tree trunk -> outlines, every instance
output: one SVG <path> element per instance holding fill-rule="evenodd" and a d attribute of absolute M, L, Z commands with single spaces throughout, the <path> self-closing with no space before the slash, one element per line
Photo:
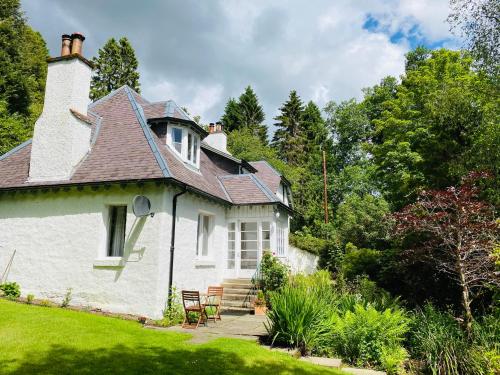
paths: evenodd
<path fill-rule="evenodd" d="M 471 337 L 472 333 L 472 322 L 473 318 L 470 306 L 471 302 L 469 289 L 466 282 L 462 263 L 463 262 L 459 261 L 459 270 L 460 283 L 462 290 L 462 304 L 464 311 L 464 321 L 465 329 L 469 338 Z"/>

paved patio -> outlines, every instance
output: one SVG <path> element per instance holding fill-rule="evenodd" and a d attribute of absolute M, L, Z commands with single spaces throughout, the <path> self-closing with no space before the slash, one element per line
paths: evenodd
<path fill-rule="evenodd" d="M 254 341 L 258 341 L 259 337 L 266 335 L 266 330 L 264 324 L 266 320 L 266 316 L 258 316 L 245 313 L 233 312 L 227 311 L 222 313 L 220 321 L 209 320 L 207 326 L 201 325 L 196 329 L 187 329 L 177 326 L 166 328 L 166 330 L 192 334 L 194 336 L 189 342 L 196 343 L 203 343 L 220 337 L 235 338 Z"/>

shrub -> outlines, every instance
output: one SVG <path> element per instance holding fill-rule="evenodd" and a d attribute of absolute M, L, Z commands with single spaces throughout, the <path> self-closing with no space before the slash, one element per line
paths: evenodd
<path fill-rule="evenodd" d="M 429 304 L 416 314 L 409 341 L 412 357 L 421 360 L 426 368 L 434 374 L 473 374 L 492 374 L 500 372 L 500 349 L 499 345 L 500 339 L 500 325 L 498 317 L 486 317 L 473 323 L 473 336 L 469 339 L 458 323 L 451 314 L 439 311 Z"/>
<path fill-rule="evenodd" d="M 34 295 L 32 294 L 28 294 L 27 297 L 26 301 L 28 305 L 29 304 L 32 304 L 34 299 Z"/>
<path fill-rule="evenodd" d="M 42 299 L 39 304 L 40 304 L 40 306 L 44 307 L 48 307 L 52 306 L 52 304 L 49 300 L 45 299 Z"/>
<path fill-rule="evenodd" d="M 15 282 L 5 282 L 7 283 L 0 284 L 0 290 L 3 291 L 4 295 L 8 298 L 15 299 L 19 297 L 21 293 L 20 290 L 20 286 Z"/>
<path fill-rule="evenodd" d="M 347 243 L 345 253 L 341 265 L 341 271 L 347 279 L 353 279 L 359 275 L 366 275 L 373 279 L 377 277 L 381 267 L 381 252 L 373 249 L 358 248 L 350 243 Z"/>
<path fill-rule="evenodd" d="M 258 288 L 262 290 L 266 293 L 277 290 L 286 284 L 288 280 L 288 276 L 289 272 L 287 266 L 282 263 L 274 256 L 269 252 L 264 252 L 260 265 L 260 280 L 253 280 L 258 286 Z"/>
<path fill-rule="evenodd" d="M 352 311 L 347 311 L 343 314 L 339 313 L 334 314 L 331 342 L 333 351 L 348 361 L 357 365 L 382 365 L 383 361 L 394 369 L 401 365 L 404 358 L 401 344 L 408 329 L 410 320 L 402 309 L 394 311 L 387 309 L 381 312 L 376 310 L 373 306 L 356 303 Z M 388 353 L 397 353 L 398 354 L 389 358 Z"/>
<path fill-rule="evenodd" d="M 180 296 L 175 287 L 172 287 L 172 291 L 169 302 L 163 312 L 163 319 L 155 323 L 166 327 L 171 326 L 182 323 L 184 318 L 184 311 Z"/>
<path fill-rule="evenodd" d="M 270 293 L 270 297 L 272 310 L 268 311 L 268 320 L 266 327 L 273 344 L 277 344 L 298 349 L 303 355 L 312 351 L 317 351 L 325 347 L 331 331 L 330 318 L 331 312 L 326 298 L 317 298 L 320 294 L 327 295 L 323 292 L 320 292 L 316 289 L 312 290 L 303 286 L 298 287 L 291 285 L 286 285 L 278 291 Z"/>
<path fill-rule="evenodd" d="M 68 288 L 61 304 L 61 307 L 66 307 L 70 304 L 72 297 L 72 288 Z"/>

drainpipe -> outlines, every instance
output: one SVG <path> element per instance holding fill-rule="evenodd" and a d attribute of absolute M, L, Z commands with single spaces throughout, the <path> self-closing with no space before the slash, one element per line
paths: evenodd
<path fill-rule="evenodd" d="M 177 200 L 179 196 L 183 195 L 187 191 L 187 187 L 184 186 L 182 191 L 174 195 L 172 203 L 172 220 L 171 237 L 170 256 L 169 271 L 168 294 L 167 304 L 169 307 L 172 295 L 173 271 L 174 260 L 175 240 L 176 217 L 177 205 Z"/>

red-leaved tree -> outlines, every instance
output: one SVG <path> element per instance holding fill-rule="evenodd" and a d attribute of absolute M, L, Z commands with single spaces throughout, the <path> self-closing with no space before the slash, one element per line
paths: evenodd
<path fill-rule="evenodd" d="M 471 302 L 477 297 L 481 290 L 489 285 L 500 286 L 499 276 L 495 272 L 495 264 L 492 252 L 499 238 L 499 223 L 495 219 L 495 211 L 490 205 L 478 198 L 479 190 L 475 183 L 480 179 L 490 177 L 485 173 L 475 172 L 468 175 L 459 187 L 450 187 L 444 190 L 425 191 L 421 192 L 416 203 L 409 205 L 399 212 L 393 215 L 396 222 L 395 235 L 401 238 L 412 239 L 409 250 L 404 254 L 409 257 L 419 257 L 432 263 L 437 270 L 448 274 L 460 286 L 465 328 L 470 335 L 473 320 Z"/>

